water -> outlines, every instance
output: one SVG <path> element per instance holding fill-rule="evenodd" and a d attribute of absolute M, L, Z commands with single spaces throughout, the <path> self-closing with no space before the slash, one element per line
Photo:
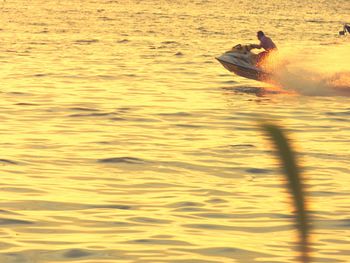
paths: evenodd
<path fill-rule="evenodd" d="M 330 66 L 332 74 L 343 72 L 349 65 L 342 55 L 330 64 L 333 54 L 348 50 L 350 38 L 337 36 L 344 22 L 349 22 L 350 1 L 274 0 L 253 4 L 249 1 L 136 1 L 26 1 L 17 0 L 1 2 L 1 121 L 0 139 L 1 189 L 0 194 L 1 262 L 153 262 L 270 262 L 295 262 L 296 237 L 289 202 L 272 149 L 257 126 L 257 118 L 273 119 L 287 128 L 298 152 L 307 180 L 314 220 L 313 252 L 314 262 L 349 262 L 349 172 L 350 98 L 332 91 L 318 92 L 320 67 Z M 274 92 L 263 84 L 237 77 L 226 71 L 214 58 L 238 43 L 256 43 L 255 34 L 260 28 L 272 37 L 281 50 L 298 50 L 299 65 L 298 72 L 309 72 L 312 82 L 298 81 L 308 75 L 300 73 L 300 79 L 288 79 L 288 90 Z M 314 62 L 318 54 L 324 54 L 321 65 Z M 336 67 L 341 61 L 346 66 L 341 70 Z"/>

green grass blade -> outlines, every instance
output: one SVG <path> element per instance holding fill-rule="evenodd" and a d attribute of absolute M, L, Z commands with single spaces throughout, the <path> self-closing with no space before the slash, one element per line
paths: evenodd
<path fill-rule="evenodd" d="M 295 155 L 293 151 L 287 138 L 281 128 L 276 125 L 268 123 L 263 123 L 261 126 L 264 131 L 272 141 L 277 151 L 277 154 L 287 179 L 287 183 L 288 189 L 292 197 L 293 203 L 296 213 L 296 221 L 300 239 L 299 243 L 300 245 L 301 258 L 301 262 L 306 263 L 310 262 L 309 249 L 309 236 L 310 232 L 309 221 L 309 217 L 307 212 L 305 196 L 302 182 L 298 165 L 297 166 Z"/>

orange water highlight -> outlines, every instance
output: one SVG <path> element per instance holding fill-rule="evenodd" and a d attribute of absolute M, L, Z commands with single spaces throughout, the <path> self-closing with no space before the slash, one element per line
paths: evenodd
<path fill-rule="evenodd" d="M 275 85 L 289 91 L 294 91 L 300 94 L 314 96 L 326 96 L 341 95 L 350 96 L 350 44 L 322 47 L 317 49 L 291 50 L 282 50 L 271 55 L 268 60 L 263 66 L 265 70 L 274 72 L 271 82 Z"/>

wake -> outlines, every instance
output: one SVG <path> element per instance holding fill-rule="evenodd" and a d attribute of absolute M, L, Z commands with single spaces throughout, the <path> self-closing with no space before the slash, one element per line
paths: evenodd
<path fill-rule="evenodd" d="M 282 52 L 280 51 L 270 57 L 268 62 L 263 66 L 267 71 L 274 72 L 271 81 L 274 85 L 284 90 L 290 91 L 305 95 L 314 96 L 335 96 L 339 95 L 346 96 L 350 96 L 350 45 L 335 46 L 323 47 L 316 50 L 290 50 Z"/>

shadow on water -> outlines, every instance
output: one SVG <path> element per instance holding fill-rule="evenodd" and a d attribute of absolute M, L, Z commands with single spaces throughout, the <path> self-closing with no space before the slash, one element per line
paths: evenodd
<path fill-rule="evenodd" d="M 280 89 L 276 89 L 271 87 L 251 86 L 241 86 L 237 85 L 239 86 L 227 87 L 222 88 L 223 90 L 233 92 L 239 94 L 248 94 L 255 95 L 258 97 L 264 97 L 272 95 L 284 94 L 288 92 L 286 92 Z"/>
<path fill-rule="evenodd" d="M 299 239 L 300 261 L 303 263 L 307 263 L 311 262 L 310 253 L 310 221 L 307 209 L 306 196 L 305 198 L 304 187 L 301 176 L 299 167 L 296 161 L 295 153 L 291 147 L 290 143 L 283 130 L 278 126 L 272 123 L 262 122 L 261 127 L 273 144 L 276 150 L 276 153 L 280 162 L 286 178 L 287 179 L 286 186 L 292 197 L 292 201 L 295 211 L 295 220 L 299 234 Z"/>

